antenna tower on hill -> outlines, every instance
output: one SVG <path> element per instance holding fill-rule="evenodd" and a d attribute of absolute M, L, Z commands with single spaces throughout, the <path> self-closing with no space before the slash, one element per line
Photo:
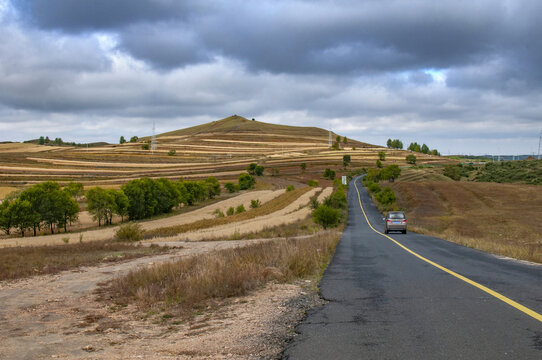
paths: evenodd
<path fill-rule="evenodd" d="M 155 122 L 153 119 L 153 128 L 151 142 L 151 148 L 152 154 L 157 147 L 156 144 L 155 126 Z"/>

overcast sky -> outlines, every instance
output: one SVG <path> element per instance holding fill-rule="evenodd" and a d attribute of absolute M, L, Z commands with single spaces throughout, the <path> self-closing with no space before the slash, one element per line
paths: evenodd
<path fill-rule="evenodd" d="M 538 139 L 542 126 L 542 0 L 441 0 L 437 1 L 351 0 L 334 1 L 146 0 L 0 0 L 0 141 L 20 141 L 45 136 L 78 142 L 97 141 L 118 142 L 119 136 L 150 135 L 154 119 L 157 133 L 188 127 L 236 114 L 271 123 L 332 128 L 334 132 L 362 141 L 383 145 L 388 138 L 400 138 L 406 146 L 413 140 L 448 154 L 529 154 L 538 152 Z"/>

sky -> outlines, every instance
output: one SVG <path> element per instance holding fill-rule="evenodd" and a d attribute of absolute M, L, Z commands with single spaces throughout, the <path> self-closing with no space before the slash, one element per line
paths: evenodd
<path fill-rule="evenodd" d="M 158 134 L 236 115 L 277 124 L 324 127 L 352 139 L 385 146 L 387 138 L 426 144 L 444 154 L 537 154 L 542 121 L 542 0 L 413 0 L 271 1 L 211 0 L 0 0 L 0 141 L 21 141 L 45 136 L 78 142 L 106 141 L 117 144 L 120 137 L 151 135 L 153 120 Z"/>

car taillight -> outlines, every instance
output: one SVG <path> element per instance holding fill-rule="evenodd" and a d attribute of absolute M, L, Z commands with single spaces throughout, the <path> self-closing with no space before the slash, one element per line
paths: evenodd
<path fill-rule="evenodd" d="M 391 223 L 391 220 L 388 219 L 387 222 L 390 223 Z"/>
<path fill-rule="evenodd" d="M 408 222 L 405 220 L 407 219 L 403 220 L 403 224 L 404 223 Z"/>

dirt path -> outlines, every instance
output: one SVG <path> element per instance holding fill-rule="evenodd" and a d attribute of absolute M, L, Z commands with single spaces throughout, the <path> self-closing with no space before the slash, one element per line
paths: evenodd
<path fill-rule="evenodd" d="M 250 209 L 250 203 L 252 199 L 259 199 L 262 204 L 267 202 L 277 197 L 282 194 L 284 190 L 263 190 L 243 193 L 235 197 L 224 200 L 197 210 L 186 213 L 160 219 L 143 222 L 141 224 L 143 229 L 148 230 L 193 222 L 201 219 L 210 218 L 214 218 L 213 213 L 217 208 L 224 212 L 231 206 L 236 207 L 243 204 L 246 209 Z M 65 243 L 63 239 L 68 238 L 69 243 L 79 242 L 80 236 L 83 235 L 83 241 L 94 241 L 112 239 L 119 226 L 114 226 L 101 229 L 93 230 L 77 233 L 62 233 L 53 235 L 19 238 L 11 238 L 0 241 L 0 247 L 17 246 L 60 245 Z"/>
<path fill-rule="evenodd" d="M 142 314 L 132 307 L 117 309 L 105 307 L 103 303 L 97 301 L 94 291 L 100 283 L 139 267 L 222 249 L 246 245 L 268 240 L 246 240 L 241 241 L 186 243 L 174 243 L 183 247 L 166 254 L 113 264 L 106 264 L 53 275 L 39 276 L 10 283 L 4 282 L 0 283 L 0 358 L 5 359 L 125 359 L 129 358 L 146 359 L 272 358 L 278 354 L 305 310 L 319 301 L 314 294 L 308 294 L 301 285 L 274 284 L 230 303 L 216 311 L 196 317 L 191 322 L 165 323 L 141 319 Z"/>

